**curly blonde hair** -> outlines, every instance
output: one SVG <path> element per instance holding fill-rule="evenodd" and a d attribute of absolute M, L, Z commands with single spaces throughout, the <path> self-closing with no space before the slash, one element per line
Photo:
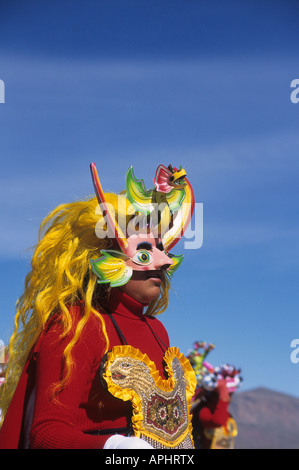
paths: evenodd
<path fill-rule="evenodd" d="M 39 230 L 39 237 L 31 262 L 31 270 L 26 277 L 24 292 L 18 301 L 15 318 L 14 331 L 9 342 L 9 360 L 6 366 L 5 382 L 0 389 L 0 400 L 2 411 L 2 423 L 30 352 L 52 315 L 59 312 L 59 321 L 62 326 L 62 337 L 66 337 L 75 328 L 64 351 L 63 360 L 65 373 L 60 382 L 53 387 L 53 396 L 67 384 L 71 378 L 73 365 L 72 360 L 72 350 L 91 314 L 99 318 L 100 332 L 106 343 L 106 353 L 109 348 L 109 340 L 106 332 L 104 320 L 99 308 L 95 308 L 93 301 L 96 291 L 99 287 L 96 276 L 91 270 L 90 259 L 100 257 L 100 250 L 112 247 L 113 240 L 106 238 L 99 239 L 95 232 L 95 227 L 102 215 L 97 209 L 98 204 L 97 199 L 93 197 L 86 200 L 59 205 L 43 221 Z M 168 290 L 170 286 L 168 279 L 164 276 L 160 296 L 147 307 L 146 315 L 155 315 L 164 311 L 168 304 Z M 75 326 L 74 319 L 70 312 L 70 306 L 76 305 L 79 300 L 83 300 L 84 310 L 79 322 Z M 105 193 L 106 202 L 114 205 L 116 217 L 121 216 L 118 212 L 118 197 L 124 197 L 111 193 Z"/>

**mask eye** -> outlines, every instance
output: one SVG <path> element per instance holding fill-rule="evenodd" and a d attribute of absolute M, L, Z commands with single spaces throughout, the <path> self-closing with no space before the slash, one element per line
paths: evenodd
<path fill-rule="evenodd" d="M 151 263 L 152 263 L 153 259 L 151 253 L 146 250 L 140 250 L 139 249 L 132 259 L 133 262 L 140 265 L 147 265 Z"/>

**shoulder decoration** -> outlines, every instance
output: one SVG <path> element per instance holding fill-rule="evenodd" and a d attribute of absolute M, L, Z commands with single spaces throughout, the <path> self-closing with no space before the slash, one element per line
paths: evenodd
<path fill-rule="evenodd" d="M 191 365 L 182 353 L 175 347 L 168 348 L 164 356 L 165 370 L 168 375 L 168 380 L 162 379 L 155 365 L 147 355 L 129 345 L 115 346 L 107 355 L 106 363 L 104 365 L 102 377 L 105 381 L 109 392 L 114 396 L 124 401 L 131 401 L 133 409 L 132 424 L 135 436 L 147 441 L 155 448 L 178 448 L 183 449 L 194 448 L 190 411 L 190 403 L 196 387 L 196 378 Z"/>

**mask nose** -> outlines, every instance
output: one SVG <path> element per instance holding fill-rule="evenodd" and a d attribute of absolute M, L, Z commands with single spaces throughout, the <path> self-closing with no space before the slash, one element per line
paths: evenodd
<path fill-rule="evenodd" d="M 173 260 L 162 251 L 161 251 L 155 247 L 153 250 L 154 259 L 154 263 L 155 269 L 166 269 L 170 266 L 174 264 Z"/>

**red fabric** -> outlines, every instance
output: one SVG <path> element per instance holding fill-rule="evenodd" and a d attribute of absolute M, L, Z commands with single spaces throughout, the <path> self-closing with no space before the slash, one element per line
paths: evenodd
<path fill-rule="evenodd" d="M 201 447 L 204 449 L 209 449 L 211 445 L 211 440 L 206 437 L 204 433 L 204 429 L 213 429 L 221 426 L 225 426 L 230 416 L 228 409 L 229 407 L 229 401 L 218 400 L 216 401 L 209 402 L 199 411 L 199 419 L 202 432 L 201 436 Z"/>
<path fill-rule="evenodd" d="M 214 428 L 225 425 L 230 416 L 228 410 L 229 402 L 220 400 L 216 404 L 204 406 L 200 411 L 200 420 L 201 424 L 204 429 L 210 428 Z"/>
<path fill-rule="evenodd" d="M 31 351 L 21 375 L 17 388 L 12 399 L 4 421 L 0 431 L 0 449 L 14 449 L 21 448 L 24 437 L 23 434 L 23 412 L 26 408 L 26 404 L 34 387 L 35 371 L 35 359 L 44 335 L 44 332 Z"/>
<path fill-rule="evenodd" d="M 36 395 L 34 415 L 31 431 L 30 448 L 103 448 L 104 444 L 109 436 L 100 436 L 87 434 L 88 432 L 129 426 L 131 414 L 131 404 L 117 399 L 108 393 L 101 384 L 98 371 L 103 354 L 105 343 L 102 337 L 100 321 L 92 315 L 73 350 L 75 369 L 71 381 L 58 396 L 59 405 L 49 399 L 49 391 L 52 385 L 59 380 L 61 372 L 61 357 L 68 340 L 59 340 L 59 330 L 57 326 L 50 328 L 43 338 L 36 362 Z M 166 348 L 151 331 L 150 327 L 169 348 L 169 341 L 167 333 L 159 319 L 143 316 L 143 306 L 129 297 L 118 289 L 113 289 L 113 295 L 110 303 L 110 307 L 117 322 L 128 343 L 142 352 L 147 354 L 155 364 L 162 378 L 166 378 L 163 367 L 163 358 Z M 22 400 L 14 417 L 9 420 L 5 419 L 2 429 L 12 435 L 20 432 L 20 423 L 24 400 L 24 385 L 16 390 L 14 401 Z M 104 318 L 111 348 L 122 343 L 109 317 L 105 314 Z M 8 440 L 4 438 L 5 448 L 16 448 L 9 444 Z M 80 307 L 74 308 L 72 314 L 79 315 Z M 0 448 L 4 443 L 0 432 Z M 15 445 L 18 440 L 14 438 L 12 444 Z"/>

